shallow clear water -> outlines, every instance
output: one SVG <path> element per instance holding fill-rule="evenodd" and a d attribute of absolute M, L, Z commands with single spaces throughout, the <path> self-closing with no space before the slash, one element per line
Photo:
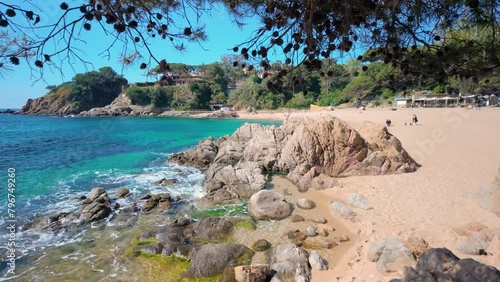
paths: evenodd
<path fill-rule="evenodd" d="M 179 182 L 167 190 L 174 196 L 178 195 L 184 198 L 196 198 L 203 194 L 202 185 L 203 175 L 199 170 L 169 164 L 165 161 L 169 155 L 186 149 L 195 145 L 201 140 L 210 136 L 217 137 L 234 132 L 245 120 L 235 119 L 225 120 L 182 118 L 153 118 L 123 117 L 99 118 L 77 118 L 65 117 L 0 115 L 0 188 L 0 237 L 2 247 L 8 235 L 6 229 L 7 221 L 7 170 L 13 167 L 16 171 L 16 202 L 15 210 L 18 228 L 33 218 L 35 214 L 49 214 L 62 211 L 75 211 L 79 206 L 75 196 L 85 195 L 95 186 L 105 187 L 109 195 L 119 188 L 126 186 L 135 196 L 149 192 L 156 193 L 165 192 L 165 188 L 154 187 L 153 182 L 162 178 L 177 178 Z M 38 234 L 32 237 L 27 234 L 18 234 L 18 250 L 26 253 L 53 245 L 62 244 L 74 239 L 64 234 Z M 258 122 L 265 124 L 277 124 L 274 122 Z M 3 262 L 0 271 L 6 266 Z"/>

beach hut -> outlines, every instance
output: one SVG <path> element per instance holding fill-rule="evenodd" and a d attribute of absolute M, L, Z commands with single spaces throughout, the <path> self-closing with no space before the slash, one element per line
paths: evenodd
<path fill-rule="evenodd" d="M 412 101 L 412 98 L 408 97 L 395 97 L 393 101 L 393 106 L 400 108 L 401 107 L 406 107 L 408 106 L 408 102 Z"/>

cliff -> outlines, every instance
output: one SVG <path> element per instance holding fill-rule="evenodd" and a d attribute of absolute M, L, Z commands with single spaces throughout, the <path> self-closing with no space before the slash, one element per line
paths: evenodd
<path fill-rule="evenodd" d="M 19 112 L 20 114 L 37 115 L 64 115 L 75 114 L 79 112 L 79 105 L 75 102 L 71 102 L 69 98 L 71 91 L 71 86 L 63 86 L 56 91 L 48 94 L 42 97 L 34 99 L 29 99 L 24 107 L 23 106 Z"/>

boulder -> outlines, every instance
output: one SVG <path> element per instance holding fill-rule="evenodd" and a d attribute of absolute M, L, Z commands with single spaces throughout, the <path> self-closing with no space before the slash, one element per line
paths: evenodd
<path fill-rule="evenodd" d="M 149 197 L 148 196 L 146 201 L 142 206 L 142 211 L 146 212 L 150 212 L 152 210 L 156 208 L 159 208 L 156 210 L 160 211 L 169 210 L 172 206 L 172 199 L 170 194 L 166 193 L 163 193 L 159 194 L 153 195 Z"/>
<path fill-rule="evenodd" d="M 427 281 L 432 282 L 439 281 L 454 282 L 452 281 L 463 282 L 490 281 L 500 281 L 500 271 L 494 267 L 486 265 L 472 259 L 460 259 L 449 250 L 445 248 L 436 248 L 434 249 L 429 249 L 420 256 L 415 268 L 410 267 L 406 267 L 404 273 L 403 281 Z"/>
<path fill-rule="evenodd" d="M 305 233 L 310 237 L 314 237 L 318 235 L 317 229 L 316 228 L 312 226 L 308 226 Z"/>
<path fill-rule="evenodd" d="M 98 200 L 98 202 L 104 201 L 105 202 L 109 202 L 109 198 L 104 188 L 100 187 L 96 187 L 92 189 L 87 196 L 87 199 L 92 202 Z"/>
<path fill-rule="evenodd" d="M 354 193 L 349 196 L 348 201 L 352 206 L 360 208 L 366 210 L 373 209 L 373 206 L 365 196 L 359 193 Z"/>
<path fill-rule="evenodd" d="M 80 211 L 80 221 L 83 223 L 102 219 L 108 216 L 111 212 L 111 207 L 110 200 L 104 188 L 100 187 L 94 187 L 89 193 L 86 198 L 82 203 L 82 207 Z"/>
<path fill-rule="evenodd" d="M 279 245 L 272 249 L 270 256 L 270 263 L 271 273 L 275 273 L 275 277 L 281 281 L 285 282 L 302 281 L 311 281 L 311 267 L 309 263 L 308 255 L 306 251 L 300 247 L 298 247 L 294 244 L 289 243 Z"/>
<path fill-rule="evenodd" d="M 350 219 L 356 216 L 357 215 L 354 211 L 344 204 L 340 202 L 331 202 L 330 205 L 333 214 L 340 217 Z"/>
<path fill-rule="evenodd" d="M 373 243 L 369 248 L 367 256 L 369 261 L 373 262 L 377 262 L 377 270 L 381 273 L 386 273 L 395 272 L 399 270 L 402 270 L 404 266 L 409 265 L 411 266 L 415 264 L 415 260 L 411 252 L 403 243 L 396 239 L 391 237 L 381 239 Z"/>
<path fill-rule="evenodd" d="M 264 239 L 260 239 L 256 241 L 252 244 L 252 249 L 256 251 L 261 252 L 266 250 L 270 248 L 271 247 L 271 243 Z"/>
<path fill-rule="evenodd" d="M 311 266 L 312 269 L 317 270 L 328 270 L 328 262 L 323 258 L 315 251 L 312 251 L 309 256 L 309 262 Z"/>
<path fill-rule="evenodd" d="M 225 218 L 213 217 L 206 217 L 208 218 L 203 218 L 198 221 L 193 223 L 188 227 L 187 227 L 185 232 L 186 236 L 192 240 L 202 241 L 206 241 L 211 240 L 211 241 L 222 240 L 226 238 L 233 231 L 234 225 L 233 221 L 229 219 Z"/>
<path fill-rule="evenodd" d="M 306 209 L 307 210 L 312 209 L 316 207 L 316 203 L 312 200 L 310 199 L 302 198 L 297 200 L 297 206 L 302 209 Z"/>
<path fill-rule="evenodd" d="M 119 188 L 114 194 L 114 197 L 117 198 L 125 198 L 130 196 L 130 190 L 124 187 L 123 188 Z"/>
<path fill-rule="evenodd" d="M 403 241 L 406 247 L 412 252 L 414 256 L 418 258 L 421 254 L 427 250 L 429 246 L 427 242 L 421 237 L 416 235 L 411 235 L 406 237 Z"/>
<path fill-rule="evenodd" d="M 108 216 L 111 212 L 111 208 L 109 204 L 96 202 L 93 202 L 89 204 L 84 206 L 81 210 L 80 220 L 83 222 L 89 222 L 102 219 Z"/>
<path fill-rule="evenodd" d="M 234 274 L 234 268 L 238 265 L 249 264 L 252 256 L 255 255 L 253 251 L 242 245 L 236 244 L 210 244 L 193 247 L 189 254 L 189 259 L 191 260 L 191 264 L 189 271 L 197 277 L 209 277 L 218 275 L 226 270 L 230 270 Z"/>
<path fill-rule="evenodd" d="M 233 166 L 229 165 L 223 166 L 211 166 L 206 172 L 205 188 L 207 193 L 206 197 L 216 203 L 221 203 L 230 202 L 234 199 L 248 199 L 255 193 L 263 189 L 265 185 L 268 177 L 264 175 L 256 162 L 246 162 Z"/>
<path fill-rule="evenodd" d="M 291 206 L 285 199 L 282 195 L 274 191 L 268 190 L 262 190 L 257 193 L 253 195 L 250 199 L 248 206 L 248 210 L 250 215 L 258 219 L 264 220 L 275 219 L 280 220 L 290 216 L 292 210 Z"/>
<path fill-rule="evenodd" d="M 470 235 L 469 235 L 464 243 L 459 246 L 458 249 L 461 253 L 471 255 L 479 255 L 483 253 L 487 250 L 488 246 L 488 244 L 484 235 L 485 234 L 479 233 L 474 233 Z"/>

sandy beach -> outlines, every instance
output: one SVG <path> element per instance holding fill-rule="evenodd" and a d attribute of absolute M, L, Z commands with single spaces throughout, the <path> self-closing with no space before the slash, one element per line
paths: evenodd
<path fill-rule="evenodd" d="M 334 198 L 346 201 L 351 193 L 358 192 L 366 196 L 375 207 L 371 210 L 354 209 L 358 214 L 354 220 L 338 219 L 352 234 L 356 234 L 349 250 L 344 250 L 337 262 L 327 271 L 313 273 L 313 281 L 323 282 L 334 281 L 388 281 L 393 278 L 401 277 L 402 272 L 383 275 L 376 270 L 376 264 L 367 260 L 367 250 L 374 241 L 387 237 L 394 237 L 401 240 L 410 235 L 421 236 L 432 247 L 446 247 L 461 258 L 470 257 L 481 262 L 500 268 L 500 206 L 496 206 L 494 211 L 487 211 L 484 202 L 495 200 L 498 205 L 500 201 L 485 193 L 483 189 L 493 181 L 500 165 L 500 108 L 484 108 L 479 111 L 460 108 L 400 109 L 393 111 L 387 108 L 362 110 L 348 109 L 315 112 L 301 111 L 292 112 L 289 116 L 319 118 L 328 115 L 340 118 L 355 128 L 359 128 L 366 120 L 378 124 L 385 124 L 386 118 L 393 121 L 388 130 L 399 139 L 408 153 L 423 166 L 414 173 L 378 176 L 351 177 L 339 179 L 342 187 L 318 191 L 327 199 Z M 467 239 L 461 231 L 464 225 L 474 221 L 485 225 L 493 238 L 487 250 L 488 256 L 471 256 L 460 253 L 458 247 Z M 240 112 L 241 118 L 256 119 L 283 120 L 287 114 L 283 112 L 249 115 Z M 411 122 L 412 114 L 418 115 L 419 126 L 404 125 Z M 324 210 L 316 210 L 320 214 L 329 213 L 328 207 L 320 203 Z"/>

